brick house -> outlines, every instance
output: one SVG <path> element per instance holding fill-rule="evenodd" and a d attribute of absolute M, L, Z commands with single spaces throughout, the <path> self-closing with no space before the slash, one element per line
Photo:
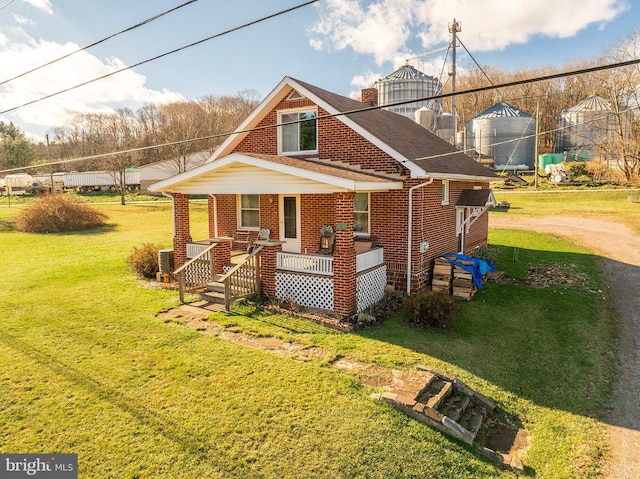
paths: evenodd
<path fill-rule="evenodd" d="M 260 253 L 255 277 L 263 294 L 326 310 L 341 318 L 359 312 L 381 299 L 386 287 L 414 293 L 428 286 L 434 257 L 453 252 L 471 253 L 475 247 L 487 243 L 488 221 L 486 209 L 494 201 L 489 184 L 497 175 L 409 119 L 286 76 L 203 166 L 152 185 L 150 189 L 172 195 L 174 204 L 174 260 L 176 268 L 193 261 L 193 256 L 210 254 L 211 275 L 224 275 L 232 253 L 250 244 Z M 189 231 L 189 195 L 208 195 L 210 239 L 194 242 Z M 372 92 L 363 89 L 363 96 Z"/>

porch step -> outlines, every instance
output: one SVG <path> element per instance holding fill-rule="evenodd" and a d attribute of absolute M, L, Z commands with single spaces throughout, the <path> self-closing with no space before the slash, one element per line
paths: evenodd
<path fill-rule="evenodd" d="M 411 417 L 457 439 L 461 440 L 469 444 L 473 444 L 487 414 L 495 409 L 495 404 L 492 400 L 473 390 L 459 380 L 441 371 L 423 366 L 418 366 L 417 371 L 393 371 L 393 381 L 391 385 L 385 388 L 386 392 L 381 396 L 382 400 L 391 404 Z"/>
<path fill-rule="evenodd" d="M 214 304 L 219 304 L 224 305 L 225 301 L 225 293 L 224 284 L 217 282 L 207 284 L 205 291 L 199 293 L 200 299 Z"/>

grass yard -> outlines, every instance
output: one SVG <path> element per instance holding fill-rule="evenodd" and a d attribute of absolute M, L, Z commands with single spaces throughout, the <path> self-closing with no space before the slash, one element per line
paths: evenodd
<path fill-rule="evenodd" d="M 594 189 L 592 190 L 577 190 L 569 192 L 557 191 L 532 192 L 532 190 L 507 192 L 499 190 L 494 190 L 497 202 L 506 201 L 511 203 L 511 207 L 508 211 L 508 215 L 517 215 L 521 214 L 530 216 L 563 215 L 577 214 L 582 216 L 604 218 L 622 222 L 640 234 L 640 203 L 627 201 L 630 195 L 636 202 L 640 197 L 640 190 L 606 190 Z M 500 215 L 499 211 L 491 214 Z"/>
<path fill-rule="evenodd" d="M 4 453 L 78 453 L 81 478 L 496 478 L 517 477 L 501 470 L 469 448 L 369 398 L 375 390 L 361 385 L 355 373 L 339 370 L 317 360 L 303 362 L 252 349 L 157 318 L 154 314 L 177 305 L 177 292 L 148 288 L 149 283 L 132 278 L 125 261 L 133 247 L 148 242 L 171 246 L 171 205 L 170 204 L 100 205 L 110 216 L 108 227 L 84 233 L 49 235 L 21 234 L 10 227 L 18 208 L 0 208 L 0 246 L 4 260 L 3 317 L 0 323 L 0 451 Z M 489 240 L 504 249 L 499 264 L 512 277 L 524 280 L 531 264 L 559 264 L 582 282 L 580 287 L 533 288 L 524 284 L 488 285 L 463 307 L 457 330 L 415 330 L 398 315 L 379 329 L 345 335 L 299 320 L 242 307 L 229 314 L 216 314 L 213 319 L 236 330 L 293 340 L 322 347 L 331 353 L 390 367 L 412 369 L 418 362 L 443 369 L 496 400 L 504 412 L 518 417 L 532 437 L 524 461 L 530 475 L 539 478 L 595 477 L 605 443 L 603 426 L 594 419 L 604 406 L 612 359 L 610 351 L 612 323 L 598 290 L 604 289 L 597 259 L 588 251 L 556 238 L 519 231 L 495 230 Z M 192 206 L 192 237 L 207 237 L 205 202 Z M 513 261 L 513 246 L 519 245 L 518 261 Z"/>

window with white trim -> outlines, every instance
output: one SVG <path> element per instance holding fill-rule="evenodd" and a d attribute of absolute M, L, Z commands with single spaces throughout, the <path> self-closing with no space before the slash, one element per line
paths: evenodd
<path fill-rule="evenodd" d="M 308 153 L 317 153 L 318 148 L 317 143 L 317 111 L 313 110 L 303 110 L 305 111 L 285 112 L 279 113 L 279 122 L 281 125 L 279 131 L 279 154 L 285 154 Z"/>
<path fill-rule="evenodd" d="M 260 225 L 260 208 L 259 195 L 255 194 L 244 194 L 242 195 L 238 195 L 238 226 L 242 229 L 259 229 Z"/>
<path fill-rule="evenodd" d="M 449 180 L 442 180 L 441 199 L 441 204 L 444 205 L 448 205 L 449 203 Z"/>
<path fill-rule="evenodd" d="M 369 235 L 370 231 L 370 220 L 369 222 L 370 214 L 369 207 L 370 203 L 369 192 L 363 192 L 361 193 L 356 193 L 354 200 L 354 217 L 353 226 L 355 235 Z"/>

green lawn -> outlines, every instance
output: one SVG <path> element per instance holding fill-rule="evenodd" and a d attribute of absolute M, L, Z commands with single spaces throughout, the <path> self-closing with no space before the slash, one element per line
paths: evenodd
<path fill-rule="evenodd" d="M 171 246 L 171 208 L 169 204 L 100 205 L 109 215 L 109 227 L 84 233 L 52 235 L 22 234 L 11 229 L 11 220 L 20 208 L 0 208 L 0 246 L 4 263 L 3 314 L 0 329 L 0 453 L 78 453 L 81 478 L 449 478 L 516 477 L 482 458 L 472 449 L 408 418 L 369 396 L 376 390 L 360 385 L 355 374 L 331 367 L 323 360 L 303 362 L 235 344 L 155 317 L 156 313 L 177 305 L 177 293 L 147 287 L 149 283 L 132 278 L 125 261 L 133 247 L 148 242 Z M 381 328 L 356 334 L 341 334 L 300 320 L 239 308 L 231 314 L 218 314 L 212 319 L 248 332 L 281 337 L 325 348 L 333 356 L 345 356 L 390 367 L 412 369 L 418 362 L 444 369 L 497 401 L 501 410 L 518 417 L 532 437 L 524 463 L 536 478 L 594 477 L 605 444 L 602 425 L 593 419 L 603 408 L 611 364 L 611 321 L 598 290 L 604 290 L 597 259 L 588 251 L 552 237 L 517 231 L 493 230 L 490 241 L 504 248 L 499 266 L 515 278 L 525 279 L 529 264 L 558 264 L 586 282 L 581 288 L 554 287 L 539 289 L 520 284 L 488 285 L 471 301 L 463 303 L 457 330 L 414 330 L 398 315 Z M 192 207 L 192 236 L 207 237 L 205 202 Z M 513 261 L 513 245 L 519 246 L 518 261 Z"/>
<path fill-rule="evenodd" d="M 588 190 L 578 190 L 570 192 L 555 192 L 554 190 L 542 192 L 534 192 L 529 189 L 507 192 L 499 190 L 494 190 L 497 202 L 506 201 L 512 204 L 508 211 L 509 215 L 516 214 L 543 216 L 544 215 L 579 215 L 587 217 L 596 217 L 623 222 L 640 234 L 640 202 L 629 202 L 629 195 L 636 201 L 640 198 L 638 189 L 630 190 L 602 190 L 598 189 Z M 491 212 L 495 215 L 499 215 L 499 212 Z"/>

